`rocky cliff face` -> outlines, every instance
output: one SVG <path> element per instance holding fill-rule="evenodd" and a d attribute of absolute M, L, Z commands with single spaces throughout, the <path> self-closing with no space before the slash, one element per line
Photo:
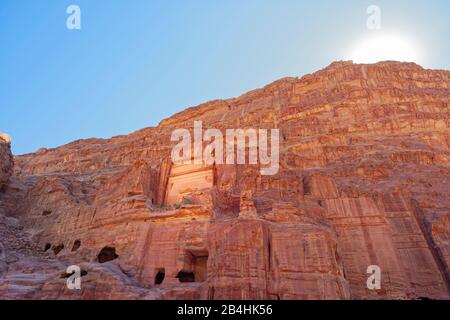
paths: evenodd
<path fill-rule="evenodd" d="M 13 169 L 13 161 L 11 152 L 10 147 L 10 140 L 9 136 L 0 132 L 0 189 L 4 186 L 9 179 L 12 173 Z"/>
<path fill-rule="evenodd" d="M 0 212 L 15 219 L 30 239 L 10 247 L 9 252 L 17 252 L 21 247 L 33 248 L 20 259 L 11 259 L 0 278 L 0 296 L 8 298 L 105 299 L 114 298 L 161 299 L 380 299 L 449 298 L 450 272 L 450 71 L 423 70 L 419 65 L 393 62 L 365 65 L 337 62 L 318 72 L 299 78 L 285 78 L 234 99 L 213 101 L 181 112 L 163 121 L 156 127 L 109 139 L 80 140 L 55 149 L 42 149 L 35 153 L 16 157 L 13 177 L 0 195 Z M 193 168 L 173 165 L 169 156 L 174 143 L 169 140 L 174 128 L 192 128 L 199 119 L 205 128 L 278 128 L 280 132 L 280 163 L 277 175 L 261 175 L 258 165 L 216 165 Z M 66 288 L 65 267 L 78 264 L 83 271 L 81 291 Z M 380 266 L 381 288 L 371 291 L 367 286 L 367 268 L 372 265 Z"/>

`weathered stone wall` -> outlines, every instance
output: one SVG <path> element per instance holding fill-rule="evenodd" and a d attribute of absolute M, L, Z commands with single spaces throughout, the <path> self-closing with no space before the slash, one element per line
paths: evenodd
<path fill-rule="evenodd" d="M 278 299 L 449 298 L 450 141 L 450 71 L 425 70 L 414 64 L 387 62 L 365 66 L 340 61 L 316 73 L 299 78 L 286 78 L 233 99 L 210 102 L 181 112 L 161 122 L 159 126 L 108 139 L 80 140 L 55 149 L 42 149 L 33 154 L 16 157 L 14 174 L 0 199 L 0 211 L 19 219 L 35 244 L 44 251 L 42 260 L 9 264 L 9 271 L 0 278 L 0 293 L 8 297 L 48 298 L 215 299 Z M 203 120 L 203 128 L 280 128 L 280 169 L 275 176 L 262 176 L 258 165 L 215 165 L 207 174 L 207 185 L 191 178 L 192 188 L 183 189 L 190 201 L 175 207 L 166 201 L 174 176 L 170 159 L 170 135 L 175 128 L 192 128 L 195 120 Z M 81 293 L 67 290 L 61 274 L 67 264 L 79 264 L 86 272 Z M 374 291 L 366 289 L 367 269 L 371 265 L 381 266 L 383 288 Z M 33 278 L 24 272 L 28 267 L 35 270 Z M 11 287 L 17 277 L 21 278 L 21 286 Z"/>

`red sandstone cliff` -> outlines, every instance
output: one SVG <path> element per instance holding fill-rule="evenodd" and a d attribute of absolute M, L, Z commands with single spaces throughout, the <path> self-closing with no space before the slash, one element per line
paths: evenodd
<path fill-rule="evenodd" d="M 449 298 L 450 274 L 450 71 L 426 70 L 415 64 L 389 62 L 367 65 L 337 62 L 318 72 L 299 78 L 285 78 L 234 99 L 212 101 L 179 113 L 161 122 L 159 126 L 108 139 L 80 140 L 55 149 L 41 149 L 36 153 L 15 157 L 14 173 L 0 193 L 0 242 L 3 248 L 3 265 L 0 269 L 0 298 L 106 299 L 122 298 L 145 299 L 378 299 Z M 170 136 L 174 128 L 192 128 L 194 120 L 202 120 L 204 128 L 278 128 L 280 132 L 280 170 L 275 176 L 262 176 L 257 165 L 218 165 L 193 169 L 172 165 Z M 82 291 L 73 291 L 66 289 L 65 268 L 73 263 L 83 268 Z M 368 265 L 379 265 L 381 272 L 381 290 L 369 290 L 366 285 Z M 169 205 L 167 198 L 180 199 L 180 205 Z M 3 146 L 0 152 L 2 167 L 7 150 Z"/>
<path fill-rule="evenodd" d="M 10 139 L 7 135 L 0 132 L 0 189 L 4 186 L 9 179 L 12 173 L 13 167 L 13 162 L 12 155 L 10 149 Z"/>

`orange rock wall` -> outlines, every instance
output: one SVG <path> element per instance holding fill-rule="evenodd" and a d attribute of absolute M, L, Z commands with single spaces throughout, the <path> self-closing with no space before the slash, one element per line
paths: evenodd
<path fill-rule="evenodd" d="M 367 65 L 338 62 L 316 73 L 299 78 L 286 78 L 233 99 L 212 101 L 183 111 L 161 122 L 157 127 L 143 129 L 127 136 L 77 141 L 55 149 L 42 149 L 35 153 L 16 157 L 13 177 L 0 195 L 2 213 L 17 218 L 39 248 L 50 247 L 35 265 L 35 278 L 22 274 L 23 264 L 11 263 L 8 270 L 0 279 L 0 293 L 13 297 L 73 299 L 356 299 L 449 298 L 450 136 L 450 71 L 424 70 L 418 65 L 389 62 Z M 192 127 L 195 120 L 203 120 L 203 128 L 278 128 L 280 132 L 280 170 L 275 176 L 262 176 L 258 165 L 216 165 L 198 178 L 185 176 L 189 188 L 178 188 L 170 158 L 172 130 Z M 83 278 L 84 289 L 79 292 L 68 291 L 60 274 L 68 263 L 80 265 L 88 272 Z M 381 290 L 369 290 L 366 285 L 368 265 L 378 265 L 381 269 Z M 104 247 L 114 247 L 117 257 L 108 263 L 100 263 L 98 255 Z M 12 285 L 19 274 L 29 284 L 26 295 Z M 189 202 L 174 206 L 180 193 L 188 194 Z M 165 279 L 157 283 L 162 273 Z"/>

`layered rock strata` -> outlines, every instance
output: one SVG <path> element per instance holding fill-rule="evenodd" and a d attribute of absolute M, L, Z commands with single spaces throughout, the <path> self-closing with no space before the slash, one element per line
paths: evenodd
<path fill-rule="evenodd" d="M 183 111 L 161 122 L 157 127 L 147 128 L 128 135 L 104 139 L 79 140 L 55 149 L 41 149 L 35 153 L 15 157 L 14 173 L 0 193 L 0 211 L 18 224 L 30 243 L 18 247 L 37 247 L 36 256 L 25 254 L 26 259 L 7 262 L 0 277 L 0 298 L 102 299 L 384 299 L 449 298 L 450 272 L 450 71 L 424 69 L 411 63 L 384 62 L 371 65 L 337 62 L 318 72 L 298 78 L 285 78 L 234 99 L 212 101 Z M 203 121 L 204 128 L 280 129 L 280 161 L 277 175 L 261 175 L 260 165 L 235 165 L 219 164 L 197 168 L 172 164 L 170 155 L 174 144 L 170 138 L 175 128 L 193 128 L 194 121 Z M 65 267 L 78 264 L 83 271 L 82 290 L 69 290 L 66 286 Z M 369 290 L 367 267 L 377 265 L 381 271 L 381 289 Z M 10 162 L 4 144 L 0 144 L 1 182 L 6 183 L 3 167 Z M 21 248 L 10 246 L 11 253 Z"/>

